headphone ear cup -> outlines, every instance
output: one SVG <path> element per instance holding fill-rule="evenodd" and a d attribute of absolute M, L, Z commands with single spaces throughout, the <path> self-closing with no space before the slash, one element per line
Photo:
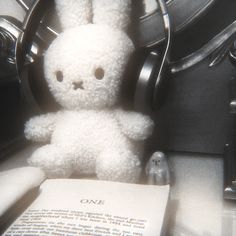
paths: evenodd
<path fill-rule="evenodd" d="M 144 113 L 150 113 L 153 109 L 153 98 L 156 79 L 158 73 L 162 62 L 161 57 L 157 52 L 153 51 L 147 56 L 142 67 L 137 81 L 134 99 L 134 105 L 136 110 L 141 112 Z"/>
<path fill-rule="evenodd" d="M 165 62 L 163 66 L 160 68 L 158 74 L 154 77 L 156 77 L 156 80 L 153 91 L 153 95 L 152 106 L 153 110 L 158 110 L 162 105 L 165 101 L 167 97 L 169 89 L 169 84 L 171 76 L 169 63 Z"/>
<path fill-rule="evenodd" d="M 34 57 L 32 61 L 27 60 L 27 55 L 30 55 L 31 51 L 31 46 L 34 42 L 38 47 L 43 45 L 42 40 L 38 37 L 37 33 L 40 23 L 45 15 L 45 10 L 53 6 L 53 0 L 43 1 L 45 0 L 35 0 L 34 2 L 27 12 L 27 13 L 21 28 L 21 32 L 18 37 L 16 42 L 15 51 L 16 64 L 17 74 L 19 81 L 22 100 L 23 107 L 25 107 L 25 113 L 30 115 L 40 113 L 42 109 L 46 108 L 46 105 L 44 105 L 46 98 L 50 97 L 46 95 L 50 93 L 49 92 L 44 80 L 42 65 L 41 61 L 42 57 L 41 53 Z M 33 70 L 34 71 L 38 71 L 37 75 Z M 40 53 L 41 47 L 39 47 L 39 51 Z M 40 75 L 41 79 L 38 79 Z"/>

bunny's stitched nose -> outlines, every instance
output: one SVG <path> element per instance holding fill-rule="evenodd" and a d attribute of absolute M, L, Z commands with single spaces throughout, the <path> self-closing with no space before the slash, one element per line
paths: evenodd
<path fill-rule="evenodd" d="M 73 82 L 73 89 L 75 90 L 80 89 L 84 89 L 83 84 L 83 82 L 81 81 L 79 82 Z"/>

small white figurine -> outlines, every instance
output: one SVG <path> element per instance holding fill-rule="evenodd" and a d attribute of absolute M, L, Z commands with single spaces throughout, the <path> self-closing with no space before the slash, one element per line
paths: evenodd
<path fill-rule="evenodd" d="M 148 162 L 146 166 L 146 172 L 147 180 L 148 184 L 153 185 L 166 185 L 170 184 L 171 179 L 170 178 L 170 169 L 166 158 L 164 153 L 160 152 L 155 152 L 151 157 Z"/>

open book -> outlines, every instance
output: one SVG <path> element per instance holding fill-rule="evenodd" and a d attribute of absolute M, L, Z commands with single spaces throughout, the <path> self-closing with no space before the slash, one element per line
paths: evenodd
<path fill-rule="evenodd" d="M 12 224 L 3 234 L 5 236 L 42 236 L 47 235 L 60 236 L 64 235 L 71 236 L 83 235 L 84 236 L 143 236 L 157 236 L 163 234 L 165 216 L 169 194 L 169 186 L 142 185 L 102 181 L 78 179 L 52 179 L 45 181 L 40 187 L 38 196 L 33 202 Z"/>

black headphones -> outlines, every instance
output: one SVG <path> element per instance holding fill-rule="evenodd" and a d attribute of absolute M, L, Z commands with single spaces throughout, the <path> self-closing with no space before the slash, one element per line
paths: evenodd
<path fill-rule="evenodd" d="M 51 42 L 58 34 L 50 25 L 44 23 L 45 13 L 45 9 L 52 9 L 54 0 L 42 1 L 44 0 L 36 0 L 28 6 L 25 0 L 16 0 L 26 10 L 26 15 L 22 25 L 21 26 L 15 44 L 15 63 L 23 98 L 27 105 L 33 113 L 42 111 L 40 110 L 57 109 L 58 105 L 48 90 L 46 82 L 41 78 L 44 78 L 42 70 L 42 60 L 40 56 L 43 51 L 48 47 Z M 171 24 L 169 15 L 167 9 L 165 0 L 158 0 L 160 12 L 161 12 L 165 31 L 165 43 L 163 53 L 160 53 L 155 50 L 151 50 L 144 61 L 139 73 L 135 90 L 134 101 L 135 110 L 146 113 L 158 108 L 162 103 L 166 90 L 163 88 L 167 85 L 168 73 L 168 59 L 170 50 L 171 38 Z"/>
<path fill-rule="evenodd" d="M 153 50 L 148 54 L 140 71 L 139 77 L 137 82 L 134 99 L 135 109 L 142 112 L 147 113 L 151 112 L 151 111 L 159 108 L 163 102 L 166 92 L 166 88 L 165 88 L 168 84 L 167 80 L 169 77 L 168 63 L 170 50 L 172 32 L 171 29 L 171 23 L 166 4 L 165 0 L 158 0 L 158 4 L 161 12 L 164 26 L 165 36 L 165 43 L 163 53 L 160 53 L 154 50 Z"/>
<path fill-rule="evenodd" d="M 45 16 L 45 8 L 48 12 L 53 8 L 54 4 L 54 0 L 41 1 L 43 0 L 34 0 L 30 7 L 24 3 L 26 1 L 19 0 L 18 3 L 27 10 L 21 29 L 21 32 L 18 37 L 16 42 L 15 49 L 16 67 L 20 85 L 22 97 L 26 105 L 26 108 L 31 108 L 27 110 L 29 110 L 33 113 L 39 113 L 43 110 L 48 110 L 57 109 L 58 105 L 49 91 L 45 80 L 43 79 L 44 77 L 42 69 L 43 65 L 42 58 L 42 54 L 44 50 L 48 47 L 50 43 L 57 35 L 57 33 L 47 26 L 43 26 L 43 20 Z"/>

